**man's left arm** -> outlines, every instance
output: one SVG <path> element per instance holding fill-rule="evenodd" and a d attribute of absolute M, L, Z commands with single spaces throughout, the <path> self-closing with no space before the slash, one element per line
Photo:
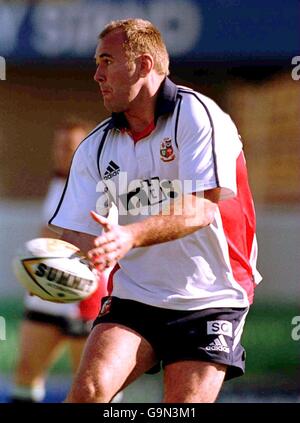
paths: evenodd
<path fill-rule="evenodd" d="M 174 201 L 169 207 L 169 211 L 164 210 L 161 214 L 147 218 L 142 221 L 126 225 L 113 225 L 108 222 L 106 218 L 100 216 L 94 212 L 91 212 L 93 219 L 101 225 L 104 229 L 104 233 L 100 236 L 96 238 L 94 242 L 95 248 L 89 251 L 88 256 L 93 264 L 101 271 L 116 264 L 116 262 L 125 256 L 132 248 L 149 246 L 181 238 L 209 225 L 213 222 L 220 193 L 220 189 L 216 188 L 205 191 L 204 196 L 199 194 L 187 194 L 182 197 L 180 203 L 180 213 L 178 213 L 178 201 Z"/>

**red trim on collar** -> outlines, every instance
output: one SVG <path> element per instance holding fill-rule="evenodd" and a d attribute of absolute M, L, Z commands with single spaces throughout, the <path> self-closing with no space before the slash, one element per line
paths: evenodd
<path fill-rule="evenodd" d="M 142 139 L 146 137 L 155 129 L 155 124 L 153 120 L 148 126 L 141 131 L 137 132 L 133 131 L 128 131 L 129 134 L 133 139 L 135 143 Z"/>

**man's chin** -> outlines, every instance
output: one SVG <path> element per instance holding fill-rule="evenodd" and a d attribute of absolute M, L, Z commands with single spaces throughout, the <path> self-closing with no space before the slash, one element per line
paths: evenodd
<path fill-rule="evenodd" d="M 105 108 L 106 108 L 108 112 L 112 113 L 112 108 L 111 104 L 103 99 L 103 103 Z"/>
<path fill-rule="evenodd" d="M 124 113 L 126 110 L 126 108 L 118 107 L 108 103 L 104 102 L 104 105 L 106 109 L 109 113 Z"/>

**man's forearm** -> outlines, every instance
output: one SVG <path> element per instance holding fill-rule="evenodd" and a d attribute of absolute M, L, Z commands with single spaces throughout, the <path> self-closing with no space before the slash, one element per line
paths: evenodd
<path fill-rule="evenodd" d="M 133 240 L 133 247 L 139 247 L 153 245 L 169 241 L 183 237 L 209 225 L 214 219 L 214 215 L 217 207 L 216 204 L 203 198 L 197 198 L 194 196 L 190 196 L 190 200 L 182 210 L 182 213 L 178 215 L 174 214 L 176 210 L 176 205 L 171 205 L 168 215 L 162 215 L 152 216 L 140 222 L 127 225 L 127 229 L 132 232 Z"/>
<path fill-rule="evenodd" d="M 170 206 L 169 210 L 164 209 L 160 215 L 152 216 L 136 223 L 125 225 L 111 225 L 107 219 L 92 211 L 90 216 L 104 229 L 104 233 L 95 239 L 94 244 L 95 248 L 88 252 L 88 256 L 92 263 L 98 270 L 102 271 L 111 266 L 113 266 L 127 254 L 133 247 L 141 247 L 153 245 L 169 241 L 183 237 L 209 225 L 213 222 L 217 207 L 215 197 L 211 201 L 205 198 L 199 198 L 195 195 L 191 194 L 184 197 L 183 208 L 179 202 L 175 202 Z"/>

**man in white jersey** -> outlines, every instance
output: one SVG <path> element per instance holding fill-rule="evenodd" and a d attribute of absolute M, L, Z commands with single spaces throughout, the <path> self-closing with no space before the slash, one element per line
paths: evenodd
<path fill-rule="evenodd" d="M 80 367 L 68 397 L 68 402 L 109 402 L 114 395 L 145 372 L 162 365 L 164 370 L 164 402 L 215 402 L 224 380 L 243 374 L 245 357 L 240 341 L 246 314 L 253 297 L 254 286 L 261 279 L 256 267 L 255 216 L 240 139 L 234 123 L 212 100 L 188 88 L 176 86 L 168 79 L 169 61 L 167 50 L 159 32 L 150 22 L 138 19 L 111 22 L 100 34 L 95 56 L 97 68 L 94 79 L 98 83 L 106 108 L 113 114 L 93 131 L 80 146 L 74 157 L 69 178 L 63 195 L 50 224 L 63 230 L 63 238 L 85 250 L 94 266 L 101 271 L 113 265 L 109 283 L 109 292 L 89 337 Z M 112 225 L 105 219 L 112 202 L 118 206 L 119 225 Z"/>

